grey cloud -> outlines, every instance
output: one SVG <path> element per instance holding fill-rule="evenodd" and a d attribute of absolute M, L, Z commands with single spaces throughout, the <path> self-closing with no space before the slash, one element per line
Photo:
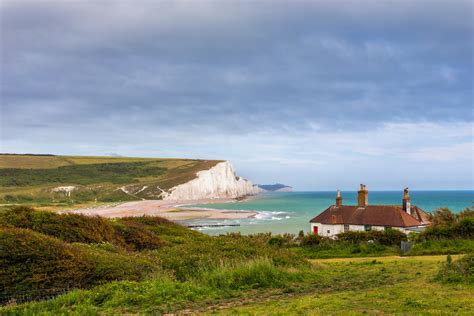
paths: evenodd
<path fill-rule="evenodd" d="M 5 0 L 0 4 L 1 76 L 1 123 L 2 137 L 14 151 L 15 144 L 35 144 L 39 136 L 48 138 L 52 149 L 60 149 L 65 140 L 74 139 L 81 151 L 90 144 L 111 143 L 119 145 L 118 134 L 126 144 L 166 144 L 163 149 L 170 153 L 183 152 L 193 135 L 200 134 L 204 143 L 212 141 L 212 137 L 239 137 L 244 140 L 256 133 L 285 141 L 284 134 L 296 136 L 316 131 L 322 135 L 344 132 L 374 131 L 392 123 L 473 122 L 473 26 L 471 1 L 300 1 L 169 1 L 21 1 Z M 202 156 L 217 152 L 208 145 L 206 151 L 192 148 Z M 311 140 L 305 139 L 298 147 L 312 146 Z M 114 148 L 106 148 L 104 152 L 120 152 Z"/>

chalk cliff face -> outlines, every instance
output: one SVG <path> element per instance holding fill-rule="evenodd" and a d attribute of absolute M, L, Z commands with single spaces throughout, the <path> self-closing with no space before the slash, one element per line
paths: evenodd
<path fill-rule="evenodd" d="M 173 187 L 167 192 L 162 192 L 162 198 L 165 200 L 188 200 L 203 199 L 226 198 L 235 198 L 258 193 L 258 189 L 248 180 L 236 176 L 233 166 L 227 161 L 216 164 L 216 165 L 212 168 L 198 172 L 196 178 L 186 183 Z"/>

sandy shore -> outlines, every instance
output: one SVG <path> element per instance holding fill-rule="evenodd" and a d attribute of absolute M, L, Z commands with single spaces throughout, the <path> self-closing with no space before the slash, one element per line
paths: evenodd
<path fill-rule="evenodd" d="M 63 211 L 69 213 L 76 213 L 88 215 L 97 215 L 110 218 L 119 217 L 149 215 L 160 216 L 173 221 L 177 221 L 195 219 L 235 219 L 250 218 L 256 215 L 258 212 L 246 211 L 224 210 L 217 210 L 205 208 L 186 207 L 188 205 L 218 203 L 232 202 L 234 199 L 202 199 L 200 200 L 178 200 L 174 201 L 152 200 L 137 201 L 122 203 L 117 205 L 94 208 L 88 208 Z"/>

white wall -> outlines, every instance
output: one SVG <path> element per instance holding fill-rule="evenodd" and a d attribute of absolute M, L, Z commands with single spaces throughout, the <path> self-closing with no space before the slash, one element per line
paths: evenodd
<path fill-rule="evenodd" d="M 344 225 L 342 224 L 338 224 L 332 225 L 317 223 L 311 223 L 311 231 L 312 233 L 314 231 L 313 227 L 316 226 L 318 227 L 318 235 L 328 237 L 333 237 L 338 234 L 344 232 Z M 363 225 L 349 225 L 349 231 L 365 231 L 365 226 Z M 376 230 L 381 231 L 385 230 L 385 226 L 373 226 L 372 225 L 371 230 Z M 404 228 L 400 227 L 391 227 L 394 229 L 400 230 L 401 232 L 408 233 Z"/>
<path fill-rule="evenodd" d="M 329 225 L 318 223 L 311 223 L 311 232 L 315 231 L 314 230 L 313 227 L 316 226 L 318 227 L 318 235 L 323 236 L 329 237 L 334 236 L 342 232 L 343 232 L 343 225 Z"/>

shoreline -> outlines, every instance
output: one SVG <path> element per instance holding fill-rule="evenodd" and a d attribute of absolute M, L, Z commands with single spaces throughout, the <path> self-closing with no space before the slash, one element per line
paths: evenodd
<path fill-rule="evenodd" d="M 62 211 L 62 213 L 67 213 L 80 214 L 92 216 L 100 216 L 108 218 L 116 218 L 132 216 L 141 216 L 145 215 L 152 216 L 159 216 L 172 221 L 182 221 L 200 219 L 220 220 L 229 219 L 240 219 L 253 218 L 259 213 L 255 211 L 233 210 L 223 210 L 200 207 L 191 207 L 191 205 L 201 204 L 228 203 L 240 201 L 242 200 L 227 198 L 219 198 L 216 199 L 180 200 L 152 200 L 134 201 L 105 206 L 98 207 L 74 209 Z"/>

